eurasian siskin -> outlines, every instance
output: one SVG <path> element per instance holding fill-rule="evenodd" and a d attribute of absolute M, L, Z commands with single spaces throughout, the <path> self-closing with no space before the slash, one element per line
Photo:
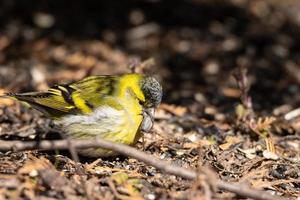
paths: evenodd
<path fill-rule="evenodd" d="M 77 82 L 69 84 L 56 85 L 45 92 L 34 92 L 15 94 L 17 93 L 9 93 L 8 95 L 28 104 L 53 119 L 55 123 L 61 126 L 67 137 L 77 139 L 90 139 L 99 137 L 111 141 L 129 145 L 133 145 L 140 139 L 142 130 L 148 132 L 151 128 L 153 124 L 153 119 L 154 109 L 160 104 L 162 96 L 162 88 L 156 79 L 150 76 L 138 74 L 126 74 L 119 76 L 108 75 L 106 76 L 91 76 Z M 118 154 L 112 151 L 100 148 L 79 149 L 79 154 L 92 157 L 105 157 Z"/>

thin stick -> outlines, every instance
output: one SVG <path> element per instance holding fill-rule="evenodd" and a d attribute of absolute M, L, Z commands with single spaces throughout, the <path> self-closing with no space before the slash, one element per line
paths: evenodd
<path fill-rule="evenodd" d="M 194 170 L 177 166 L 166 161 L 157 158 L 153 156 L 123 144 L 115 143 L 98 138 L 94 140 L 53 140 L 51 141 L 47 140 L 36 142 L 9 141 L 0 141 L 0 150 L 2 151 L 17 150 L 15 151 L 29 150 L 40 149 L 44 150 L 63 149 L 69 149 L 70 142 L 72 143 L 73 147 L 77 149 L 99 147 L 112 150 L 124 155 L 134 158 L 147 164 L 155 167 L 161 171 L 191 180 L 194 180 L 198 178 L 198 174 Z M 272 195 L 267 192 L 255 189 L 242 185 L 225 182 L 221 180 L 217 180 L 215 184 L 217 188 L 228 191 L 232 192 L 240 196 L 251 198 L 259 200 L 280 200 L 287 199 L 279 196 Z"/>

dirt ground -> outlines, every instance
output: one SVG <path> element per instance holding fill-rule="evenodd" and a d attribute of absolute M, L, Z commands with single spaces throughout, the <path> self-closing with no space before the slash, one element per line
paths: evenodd
<path fill-rule="evenodd" d="M 0 4 L 0 93 L 44 90 L 56 83 L 65 83 L 81 79 L 89 75 L 102 74 L 119 74 L 131 72 L 132 67 L 147 59 L 154 59 L 156 63 L 135 70 L 156 76 L 163 86 L 164 94 L 162 105 L 157 109 L 153 131 L 145 136 L 136 146 L 140 150 L 183 167 L 189 167 L 202 172 L 212 181 L 217 179 L 248 186 L 291 199 L 300 198 L 300 113 L 300 59 L 300 2 L 296 0 L 180 0 L 166 1 L 160 0 L 66 1 L 2 0 Z M 0 153 L 0 199 L 204 199 L 208 199 L 207 191 L 211 191 L 212 199 L 242 199 L 234 193 L 217 189 L 208 181 L 191 181 L 162 172 L 133 158 L 122 156 L 97 160 L 80 156 L 80 162 L 75 162 L 67 151 L 12 151 Z M 17 140 L 26 141 L 61 138 L 51 121 L 38 112 L 7 99 L 0 99 L 0 140 Z"/>

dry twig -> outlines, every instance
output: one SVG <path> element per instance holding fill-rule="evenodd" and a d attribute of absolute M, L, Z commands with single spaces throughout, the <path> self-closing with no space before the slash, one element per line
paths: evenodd
<path fill-rule="evenodd" d="M 39 149 L 45 150 L 62 149 L 69 149 L 70 142 L 74 148 L 86 148 L 99 147 L 112 150 L 120 153 L 127 156 L 132 157 L 156 168 L 166 173 L 175 175 L 187 179 L 194 180 L 198 178 L 198 174 L 193 170 L 177 166 L 166 161 L 162 160 L 133 148 L 126 145 L 115 143 L 98 138 L 99 139 L 93 140 L 54 140 L 50 141 L 48 140 L 37 142 L 7 141 L 0 141 L 1 144 L 0 149 L 2 151 L 6 151 L 13 150 L 17 151 Z M 285 198 L 269 194 L 269 193 L 238 184 L 229 183 L 221 180 L 217 180 L 215 184 L 218 189 L 229 191 L 234 193 L 240 196 L 247 197 L 260 200 L 281 200 L 285 199 Z"/>

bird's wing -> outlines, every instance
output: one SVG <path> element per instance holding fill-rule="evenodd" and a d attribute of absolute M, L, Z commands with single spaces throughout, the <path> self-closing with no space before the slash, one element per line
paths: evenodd
<path fill-rule="evenodd" d="M 88 112 L 88 108 L 84 108 L 84 106 L 81 106 L 81 102 L 85 102 L 90 108 L 95 108 L 99 107 L 108 103 L 108 105 L 116 103 L 113 101 L 107 101 L 107 97 L 113 97 L 116 87 L 118 79 L 118 77 L 116 76 L 91 76 L 82 80 L 69 85 L 69 87 L 73 89 L 72 95 L 71 95 L 75 104 L 84 112 Z M 119 106 L 117 105 L 110 105 L 112 106 Z M 119 107 L 119 109 L 123 109 L 121 108 Z"/>
<path fill-rule="evenodd" d="M 59 117 L 76 111 L 76 107 L 70 103 L 68 103 L 65 99 L 59 92 L 60 91 L 55 91 L 51 89 L 47 90 L 49 91 L 43 92 L 39 92 L 19 93 L 21 94 L 15 93 L 8 93 L 7 95 L 25 103 L 30 106 L 40 111 L 50 117 L 55 118 L 59 118 Z"/>
<path fill-rule="evenodd" d="M 102 105 L 107 102 L 112 105 L 116 102 L 108 100 L 103 100 L 112 93 L 113 87 L 114 82 L 115 84 L 116 77 L 112 76 L 92 76 L 77 82 L 70 84 L 60 85 L 56 85 L 52 87 L 46 92 L 38 92 L 22 93 L 18 94 L 14 93 L 8 93 L 7 96 L 10 96 L 27 103 L 34 108 L 53 118 L 59 118 L 66 115 L 71 114 L 86 114 L 92 112 L 92 110 Z"/>

